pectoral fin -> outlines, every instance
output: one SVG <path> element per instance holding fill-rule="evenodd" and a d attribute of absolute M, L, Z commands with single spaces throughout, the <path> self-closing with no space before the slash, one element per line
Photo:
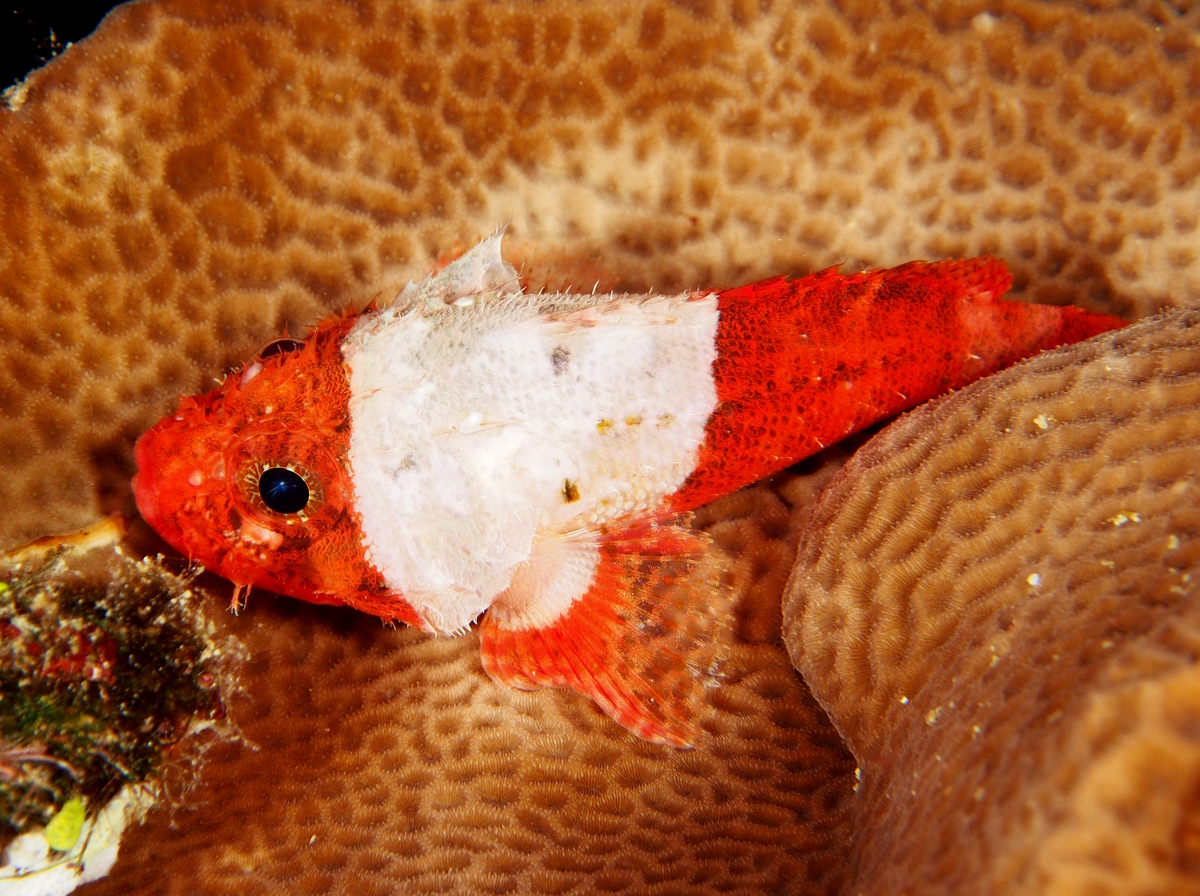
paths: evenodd
<path fill-rule="evenodd" d="M 713 683 L 731 624 L 729 597 L 721 581 L 720 565 L 705 553 L 706 539 L 673 521 L 648 523 L 602 536 L 598 542 L 541 546 L 481 622 L 482 660 L 493 680 L 524 689 L 544 687 L 570 688 L 591 698 L 605 713 L 644 739 L 681 747 L 690 746 L 697 735 L 704 708 L 703 691 Z M 538 618 L 538 607 L 560 606 L 554 619 Z M 572 599 L 560 608 L 572 588 Z"/>

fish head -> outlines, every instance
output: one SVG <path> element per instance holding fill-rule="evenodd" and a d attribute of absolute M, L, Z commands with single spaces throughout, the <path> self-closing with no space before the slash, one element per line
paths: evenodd
<path fill-rule="evenodd" d="M 181 399 L 179 408 L 141 436 L 134 449 L 138 471 L 131 483 L 140 514 L 174 549 L 241 586 L 255 586 L 321 603 L 355 603 L 354 596 L 384 587 L 365 559 L 347 459 L 349 441 L 348 386 L 339 346 L 345 320 L 320 329 L 305 343 L 293 340 L 289 350 L 261 355 L 208 394 Z"/>

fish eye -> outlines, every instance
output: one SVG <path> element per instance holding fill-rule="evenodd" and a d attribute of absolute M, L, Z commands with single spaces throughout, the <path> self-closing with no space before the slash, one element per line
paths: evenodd
<path fill-rule="evenodd" d="M 281 514 L 295 514 L 305 509 L 309 503 L 310 491 L 305 479 L 298 473 L 286 467 L 267 467 L 260 475 L 258 485 L 259 493 L 264 504 L 271 510 Z"/>
<path fill-rule="evenodd" d="M 298 350 L 304 347 L 305 343 L 303 340 L 289 337 L 280 337 L 269 342 L 261 348 L 257 354 L 257 358 L 261 360 L 274 355 L 286 353 Z"/>

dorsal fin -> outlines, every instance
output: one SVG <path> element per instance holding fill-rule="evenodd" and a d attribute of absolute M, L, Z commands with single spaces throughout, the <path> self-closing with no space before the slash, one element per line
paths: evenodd
<path fill-rule="evenodd" d="M 393 302 L 387 304 L 418 308 L 425 311 L 436 311 L 455 304 L 465 304 L 484 295 L 498 296 L 518 294 L 522 291 L 517 272 L 502 256 L 501 243 L 506 224 L 445 267 L 428 275 L 416 282 L 410 281 Z"/>

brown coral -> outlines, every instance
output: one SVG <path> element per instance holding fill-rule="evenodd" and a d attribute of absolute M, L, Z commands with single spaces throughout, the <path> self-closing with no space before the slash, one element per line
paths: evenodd
<path fill-rule="evenodd" d="M 726 2 L 517 3 L 357 4 L 180 0 L 129 5 L 14 91 L 0 114 L 0 295 L 0 542 L 81 525 L 105 508 L 126 507 L 131 440 L 185 392 L 196 391 L 286 327 L 296 333 L 328 311 L 391 292 L 451 244 L 468 242 L 510 218 L 512 237 L 608 273 L 630 288 L 720 285 L 837 262 L 895 264 L 915 257 L 994 252 L 1014 266 L 1019 288 L 1036 297 L 1138 314 L 1200 294 L 1195 234 L 1200 206 L 1200 61 L 1195 17 L 1162 5 L 1098 11 L 1067 4 L 946 2 L 932 7 Z"/>
<path fill-rule="evenodd" d="M 1196 893 L 1198 864 L 1196 816 L 1200 791 L 1200 591 L 1200 312 L 1180 311 L 1032 360 L 914 412 L 887 429 L 850 460 L 824 495 L 808 525 L 784 606 L 785 630 L 793 657 L 864 767 L 856 821 L 860 843 L 850 887 L 881 894 L 909 892 Z"/>

